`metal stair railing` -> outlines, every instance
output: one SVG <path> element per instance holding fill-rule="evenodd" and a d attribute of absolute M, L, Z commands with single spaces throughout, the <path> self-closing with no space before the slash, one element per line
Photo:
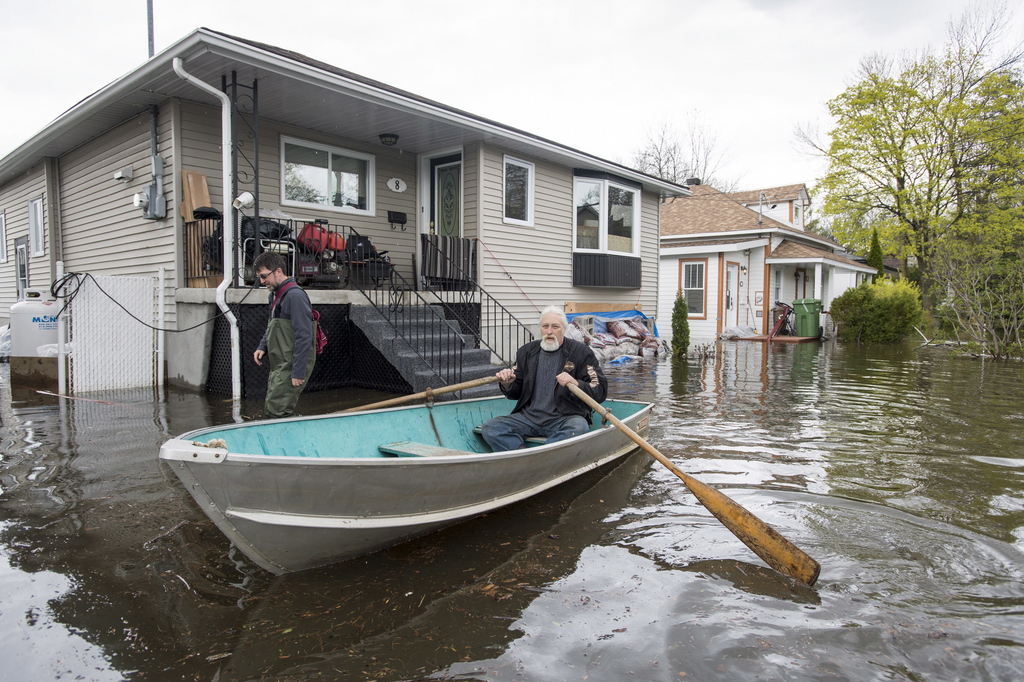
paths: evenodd
<path fill-rule="evenodd" d="M 519 347 L 534 339 L 533 333 L 503 305 L 476 282 L 475 273 L 469 272 L 458 262 L 440 249 L 432 235 L 422 235 L 421 241 L 424 265 L 430 264 L 433 273 L 421 273 L 421 280 L 425 291 L 430 293 L 444 305 L 447 314 L 458 322 L 463 332 L 473 336 L 477 347 L 485 347 L 506 365 L 511 365 Z M 471 243 L 474 249 L 469 258 L 475 262 L 475 241 L 462 238 L 463 245 Z M 435 286 L 430 280 L 441 281 L 443 286 Z"/>
<path fill-rule="evenodd" d="M 468 343 L 464 335 L 459 333 L 436 305 L 432 304 L 413 288 L 410 283 L 387 260 L 381 259 L 377 267 L 387 269 L 387 277 L 375 278 L 358 277 L 358 273 L 351 274 L 349 282 L 369 303 L 419 358 L 435 377 L 444 385 L 462 382 L 462 375 L 464 351 Z M 365 278 L 381 285 L 369 289 L 361 284 Z"/>

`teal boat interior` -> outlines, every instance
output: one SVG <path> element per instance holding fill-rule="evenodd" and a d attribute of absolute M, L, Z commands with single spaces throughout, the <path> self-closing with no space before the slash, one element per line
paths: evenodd
<path fill-rule="evenodd" d="M 436 403 L 433 407 L 419 406 L 370 412 L 318 416 L 276 421 L 254 422 L 201 429 L 180 438 L 213 445 L 212 441 L 222 440 L 228 452 L 236 454 L 317 458 L 335 457 L 356 458 L 418 457 L 465 453 L 490 453 L 477 428 L 492 417 L 509 413 L 515 403 L 503 398 Z M 649 406 L 640 402 L 608 400 L 602 405 L 622 421 Z M 600 416 L 594 413 L 591 431 L 602 428 Z"/>

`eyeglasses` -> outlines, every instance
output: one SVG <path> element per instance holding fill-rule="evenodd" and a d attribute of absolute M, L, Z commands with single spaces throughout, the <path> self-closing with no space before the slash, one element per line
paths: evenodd
<path fill-rule="evenodd" d="M 265 273 L 257 273 L 257 277 L 258 277 L 260 281 L 266 281 L 266 279 L 270 277 L 273 273 L 269 272 Z"/>

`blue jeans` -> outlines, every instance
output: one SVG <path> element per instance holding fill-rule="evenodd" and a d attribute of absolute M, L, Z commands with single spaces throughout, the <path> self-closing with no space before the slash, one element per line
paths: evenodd
<path fill-rule="evenodd" d="M 553 443 L 587 433 L 590 426 L 586 418 L 578 415 L 568 416 L 557 420 L 546 426 L 539 426 L 519 413 L 496 417 L 485 422 L 482 427 L 482 436 L 494 452 L 517 449 L 522 447 L 526 437 L 545 437 L 547 443 Z"/>

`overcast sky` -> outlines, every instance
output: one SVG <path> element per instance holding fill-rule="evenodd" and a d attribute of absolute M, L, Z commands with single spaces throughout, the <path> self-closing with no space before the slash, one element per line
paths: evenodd
<path fill-rule="evenodd" d="M 628 166 L 649 131 L 670 122 L 680 134 L 695 111 L 716 138 L 724 159 L 720 175 L 736 182 L 738 189 L 754 189 L 803 182 L 812 187 L 824 166 L 798 146 L 793 132 L 798 123 L 829 129 L 824 104 L 848 86 L 862 56 L 879 51 L 892 54 L 944 44 L 948 20 L 962 15 L 968 0 L 619 0 L 272 0 L 154 0 L 156 52 L 202 26 L 288 49 Z M 5 156 L 78 101 L 140 65 L 147 57 L 146 0 L 28 0 L 0 0 L 0 157 Z"/>

